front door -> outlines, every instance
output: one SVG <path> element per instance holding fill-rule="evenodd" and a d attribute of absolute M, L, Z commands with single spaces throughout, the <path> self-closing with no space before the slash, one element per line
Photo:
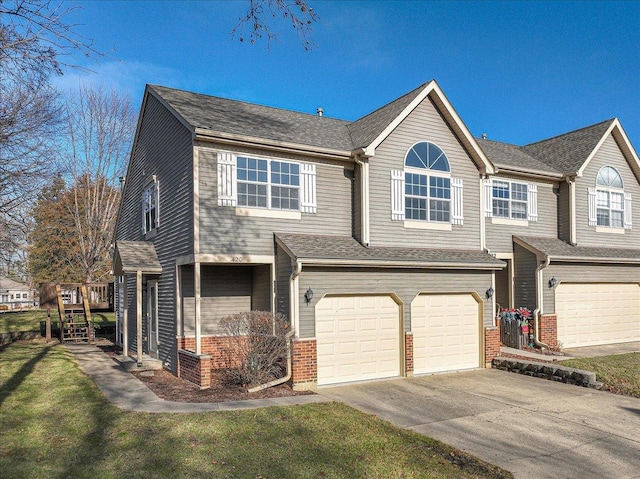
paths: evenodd
<path fill-rule="evenodd" d="M 157 281 L 148 281 L 147 286 L 147 321 L 148 339 L 149 343 L 148 345 L 149 355 L 153 357 L 158 357 L 158 322 L 157 299 Z"/>

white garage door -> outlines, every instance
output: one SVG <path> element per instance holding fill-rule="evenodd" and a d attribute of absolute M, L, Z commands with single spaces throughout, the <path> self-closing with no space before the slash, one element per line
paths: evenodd
<path fill-rule="evenodd" d="M 399 376 L 400 370 L 399 305 L 389 296 L 328 296 L 320 300 L 315 308 L 316 320 L 317 358 L 318 385 L 385 378 Z"/>
<path fill-rule="evenodd" d="M 480 310 L 478 301 L 470 294 L 458 294 L 432 295 L 427 294 L 416 296 L 411 305 L 411 321 L 413 334 L 414 374 L 432 373 L 475 368 L 480 367 Z"/>
<path fill-rule="evenodd" d="M 640 285 L 631 283 L 561 283 L 557 288 L 555 293 L 558 341 L 562 343 L 562 347 L 574 347 L 634 341 L 640 341 Z"/>

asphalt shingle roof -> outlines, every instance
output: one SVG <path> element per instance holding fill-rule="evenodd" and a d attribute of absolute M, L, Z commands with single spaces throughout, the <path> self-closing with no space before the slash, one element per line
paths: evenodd
<path fill-rule="evenodd" d="M 287 233 L 277 233 L 276 237 L 288 248 L 297 260 L 337 260 L 347 262 L 370 262 L 372 266 L 382 266 L 399 263 L 407 265 L 453 267 L 457 265 L 464 265 L 468 267 L 489 268 L 501 269 L 505 263 L 482 251 L 476 250 L 433 249 L 413 248 L 383 247 L 378 246 L 366 247 L 350 236 L 324 235 L 311 235 Z"/>
<path fill-rule="evenodd" d="M 12 290 L 29 291 L 30 289 L 26 284 L 20 283 L 8 278 L 4 277 L 0 277 L 0 290 L 5 291 Z"/>
<path fill-rule="evenodd" d="M 556 238 L 547 237 L 517 236 L 515 238 L 535 249 L 554 259 L 566 259 L 581 260 L 587 262 L 596 262 L 616 260 L 640 263 L 640 249 L 615 248 L 597 247 L 574 246 Z"/>
<path fill-rule="evenodd" d="M 347 126 L 349 122 L 326 117 L 270 107 L 234 100 L 184 91 L 154 85 L 150 87 L 193 127 L 229 134 L 247 136 L 264 139 L 339 150 L 351 151 L 353 147 Z"/>
<path fill-rule="evenodd" d="M 144 241 L 116 241 L 117 257 L 121 264 L 121 268 L 123 272 L 130 272 L 141 271 L 149 274 L 162 272 L 162 267 L 160 263 L 153 243 Z"/>
<path fill-rule="evenodd" d="M 522 150 L 532 156 L 544 163 L 566 174 L 572 174 L 577 172 L 582 166 L 615 119 L 610 119 L 597 124 L 524 146 Z"/>
<path fill-rule="evenodd" d="M 536 172 L 556 174 L 562 173 L 559 170 L 541 161 L 527 153 L 522 147 L 515 145 L 479 138 L 477 142 L 491 162 L 495 164 L 498 168 L 503 167 Z"/>

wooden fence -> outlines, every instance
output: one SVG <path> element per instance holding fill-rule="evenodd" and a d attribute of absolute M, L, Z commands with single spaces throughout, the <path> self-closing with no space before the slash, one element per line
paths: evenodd
<path fill-rule="evenodd" d="M 500 330 L 501 334 L 501 341 L 504 345 L 512 348 L 521 349 L 528 344 L 528 336 L 522 333 L 522 329 L 519 321 L 515 320 L 506 320 L 501 318 Z"/>

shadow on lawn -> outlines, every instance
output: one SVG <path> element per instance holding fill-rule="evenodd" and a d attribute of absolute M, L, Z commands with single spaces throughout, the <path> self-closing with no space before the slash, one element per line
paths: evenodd
<path fill-rule="evenodd" d="M 36 364 L 46 356 L 53 346 L 52 344 L 41 349 L 39 353 L 23 364 L 21 368 L 12 375 L 5 384 L 0 391 L 0 407 L 6 399 L 16 390 L 33 371 Z"/>

